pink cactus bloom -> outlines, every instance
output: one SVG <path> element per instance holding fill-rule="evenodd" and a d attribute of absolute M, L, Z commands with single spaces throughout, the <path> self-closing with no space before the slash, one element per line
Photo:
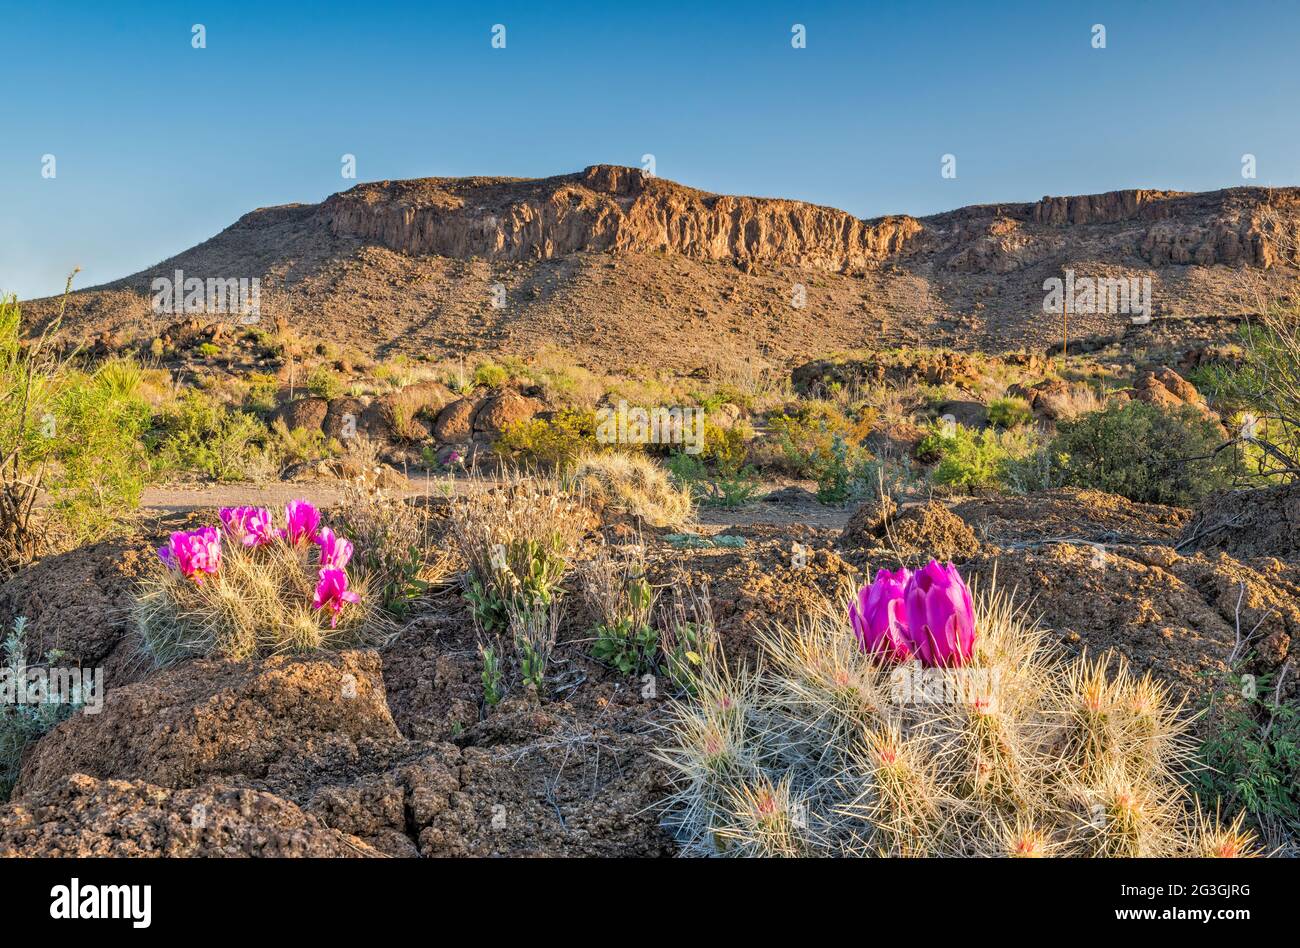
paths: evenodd
<path fill-rule="evenodd" d="M 926 667 L 958 667 L 969 661 L 973 655 L 975 639 L 975 625 L 973 605 L 969 589 L 951 563 L 942 565 L 932 559 L 926 566 L 913 574 L 907 584 L 904 595 L 908 637 L 912 644 L 912 650 Z"/>
<path fill-rule="evenodd" d="M 225 507 L 219 509 L 219 517 L 227 534 L 242 546 L 250 548 L 266 545 L 273 541 L 276 535 L 272 522 L 271 512 L 264 508 L 242 506 L 233 508 Z"/>
<path fill-rule="evenodd" d="M 849 608 L 849 620 L 862 650 L 892 662 L 905 662 L 911 657 L 912 647 L 907 634 L 907 624 L 904 606 L 904 590 L 911 576 L 909 569 L 901 568 L 893 573 L 882 568 L 877 572 L 874 582 L 867 586 L 863 586 Z"/>
<path fill-rule="evenodd" d="M 313 600 L 313 608 L 320 609 L 328 606 L 332 611 L 331 628 L 336 627 L 339 613 L 345 603 L 356 603 L 361 600 L 358 594 L 347 589 L 348 583 L 347 575 L 342 569 L 331 566 L 323 566 L 319 572 L 319 581 Z"/>
<path fill-rule="evenodd" d="M 329 527 L 321 527 L 318 533 L 316 541 L 320 549 L 320 565 L 336 567 L 341 570 L 345 568 L 353 553 L 353 544 L 345 538 L 337 536 Z"/>
<path fill-rule="evenodd" d="M 171 534 L 168 545 L 158 549 L 158 553 L 164 564 L 184 577 L 193 579 L 199 585 L 203 585 L 203 574 L 215 574 L 219 570 L 221 555 L 220 535 L 215 527 L 208 526 L 187 532 L 176 532 Z"/>
<path fill-rule="evenodd" d="M 320 513 L 315 506 L 304 500 L 292 500 L 286 506 L 286 529 L 280 532 L 293 545 L 298 545 L 303 542 L 316 542 L 318 538 L 317 530 L 320 523 Z"/>

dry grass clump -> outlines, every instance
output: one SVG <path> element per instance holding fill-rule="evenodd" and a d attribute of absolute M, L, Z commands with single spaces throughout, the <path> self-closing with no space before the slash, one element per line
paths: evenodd
<path fill-rule="evenodd" d="M 549 602 L 578 549 L 590 515 L 579 494 L 552 476 L 506 473 L 498 486 L 476 490 L 469 496 L 451 501 L 448 523 L 450 536 L 466 566 L 466 593 L 480 628 L 492 632 L 508 627 L 508 604 L 526 607 Z"/>
<path fill-rule="evenodd" d="M 568 476 L 572 483 L 579 486 L 594 506 L 602 510 L 630 515 L 653 527 L 680 528 L 691 520 L 693 513 L 693 500 L 689 489 L 675 485 L 664 468 L 646 455 L 623 452 L 587 453 L 577 458 Z"/>
<path fill-rule="evenodd" d="M 398 615 L 405 615 L 422 592 L 432 586 L 446 583 L 458 563 L 453 553 L 435 542 L 435 523 L 428 504 L 418 506 L 387 494 L 370 479 L 360 478 L 345 485 L 341 499 L 331 512 L 345 534 L 352 539 L 356 547 L 352 565 L 354 576 L 365 581 L 378 596 L 384 609 Z"/>
<path fill-rule="evenodd" d="M 392 627 L 363 577 L 357 577 L 351 589 L 361 597 L 359 602 L 345 604 L 332 627 L 330 609 L 313 609 L 313 598 L 318 582 L 318 564 L 311 559 L 310 547 L 295 546 L 280 538 L 252 550 L 230 542 L 223 545 L 220 570 L 199 583 L 166 569 L 143 581 L 132 611 L 144 652 L 159 666 L 194 657 L 214 655 L 240 660 L 262 655 L 378 645 L 391 639 Z"/>
<path fill-rule="evenodd" d="M 791 625 L 776 624 L 761 636 L 763 670 L 737 678 L 714 660 L 702 669 L 696 698 L 676 704 L 671 742 L 660 753 L 676 772 L 676 786 L 665 820 L 690 855 L 879 856 L 1108 856 L 1249 855 L 1257 850 L 1253 836 L 1203 815 L 1179 778 L 1189 754 L 1180 707 L 1150 676 L 1136 677 L 1124 664 L 1085 659 L 1064 664 L 1048 652 L 1043 631 L 995 587 L 975 595 L 978 640 L 972 662 L 959 669 L 922 669 L 919 664 L 886 665 L 861 652 L 842 610 L 832 603 Z"/>

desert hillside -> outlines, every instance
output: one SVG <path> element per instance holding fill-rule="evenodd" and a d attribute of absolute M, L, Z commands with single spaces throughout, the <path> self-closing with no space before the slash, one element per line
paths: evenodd
<path fill-rule="evenodd" d="M 261 320 L 282 319 L 306 338 L 323 337 L 371 356 L 481 352 L 526 353 L 552 343 L 581 360 L 615 369 L 653 368 L 688 372 L 715 364 L 754 363 L 786 365 L 834 350 L 914 344 L 991 351 L 1058 343 L 1060 320 L 1043 314 L 1044 281 L 1071 269 L 1080 277 L 1150 279 L 1153 321 L 1136 327 L 1126 315 L 1076 313 L 1072 336 L 1102 336 L 1212 338 L 1224 331 L 1217 318 L 1250 310 L 1242 274 L 1261 276 L 1279 290 L 1294 286 L 1297 262 L 1280 249 L 1300 223 L 1300 189 L 1238 188 L 1206 193 L 1137 190 L 965 208 L 927 217 L 896 216 L 862 220 L 840 210 L 787 200 L 710 194 L 627 168 L 597 164 L 579 173 L 546 178 L 432 178 L 362 184 L 315 204 L 256 209 L 208 241 L 128 277 L 74 294 L 66 332 L 80 342 L 145 343 L 165 333 L 172 318 L 151 313 L 150 284 L 155 277 L 258 278 L 262 283 Z M 56 300 L 26 304 L 38 320 L 53 313 Z"/>

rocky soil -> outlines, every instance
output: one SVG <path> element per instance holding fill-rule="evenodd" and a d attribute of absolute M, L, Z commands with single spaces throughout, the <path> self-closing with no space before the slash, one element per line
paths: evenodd
<path fill-rule="evenodd" d="M 431 590 L 394 644 L 384 649 L 234 662 L 198 660 L 155 671 L 139 660 L 126 608 L 136 579 L 153 565 L 151 547 L 193 514 L 168 514 L 143 521 L 137 535 L 47 558 L 0 587 L 0 622 L 29 616 L 31 659 L 56 646 L 72 661 L 106 667 L 108 693 L 99 715 L 76 714 L 29 748 L 11 801 L 0 807 L 0 855 L 329 855 L 333 856 L 578 855 L 661 856 L 676 850 L 657 819 L 667 777 L 653 754 L 670 687 L 621 677 L 590 659 L 580 616 L 570 623 L 552 666 L 551 695 L 545 701 L 516 696 L 484 712 L 471 621 L 454 585 Z M 1050 628 L 1063 653 L 1111 650 L 1197 700 L 1243 633 L 1253 632 L 1258 671 L 1270 671 L 1287 660 L 1300 629 L 1300 557 L 1286 524 L 1300 502 L 1295 487 L 1247 504 L 1239 494 L 1213 498 L 1197 511 L 1134 504 L 1112 496 L 1079 490 L 845 509 L 836 523 L 799 524 L 787 500 L 706 529 L 745 537 L 740 548 L 678 549 L 659 531 L 644 531 L 655 583 L 707 587 L 728 656 L 739 663 L 753 657 L 755 630 L 814 602 L 867 570 L 940 554 L 953 559 L 974 583 L 1007 586 Z M 636 539 L 626 523 L 602 527 L 615 543 Z"/>

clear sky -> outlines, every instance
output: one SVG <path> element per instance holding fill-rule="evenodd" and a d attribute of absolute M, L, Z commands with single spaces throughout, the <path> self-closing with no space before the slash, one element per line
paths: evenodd
<path fill-rule="evenodd" d="M 1007 3 L 939 2 L 555 3 L 211 2 L 0 2 L 4 65 L 0 98 L 0 287 L 27 297 L 57 292 L 69 268 L 81 265 L 80 288 L 138 271 L 213 235 L 255 206 L 318 200 L 359 181 L 437 175 L 551 176 L 600 162 L 639 165 L 649 152 L 660 176 L 712 191 L 796 198 L 835 206 L 865 217 L 1141 186 L 1205 191 L 1239 184 L 1300 184 L 1300 2 L 1183 2 Z M 344 153 L 356 155 L 357 181 L 339 174 Z M 1242 180 L 1242 155 L 1256 157 L 1257 180 Z M 791 47 L 792 24 L 806 26 L 806 49 Z M 493 24 L 506 26 L 506 48 L 492 49 Z M 956 156 L 956 178 L 940 175 L 944 154 Z M 191 46 L 195 23 L 206 26 L 206 49 Z M 1093 24 L 1105 25 L 1106 48 L 1093 48 Z M 54 155 L 56 177 L 42 177 L 44 155 Z"/>

